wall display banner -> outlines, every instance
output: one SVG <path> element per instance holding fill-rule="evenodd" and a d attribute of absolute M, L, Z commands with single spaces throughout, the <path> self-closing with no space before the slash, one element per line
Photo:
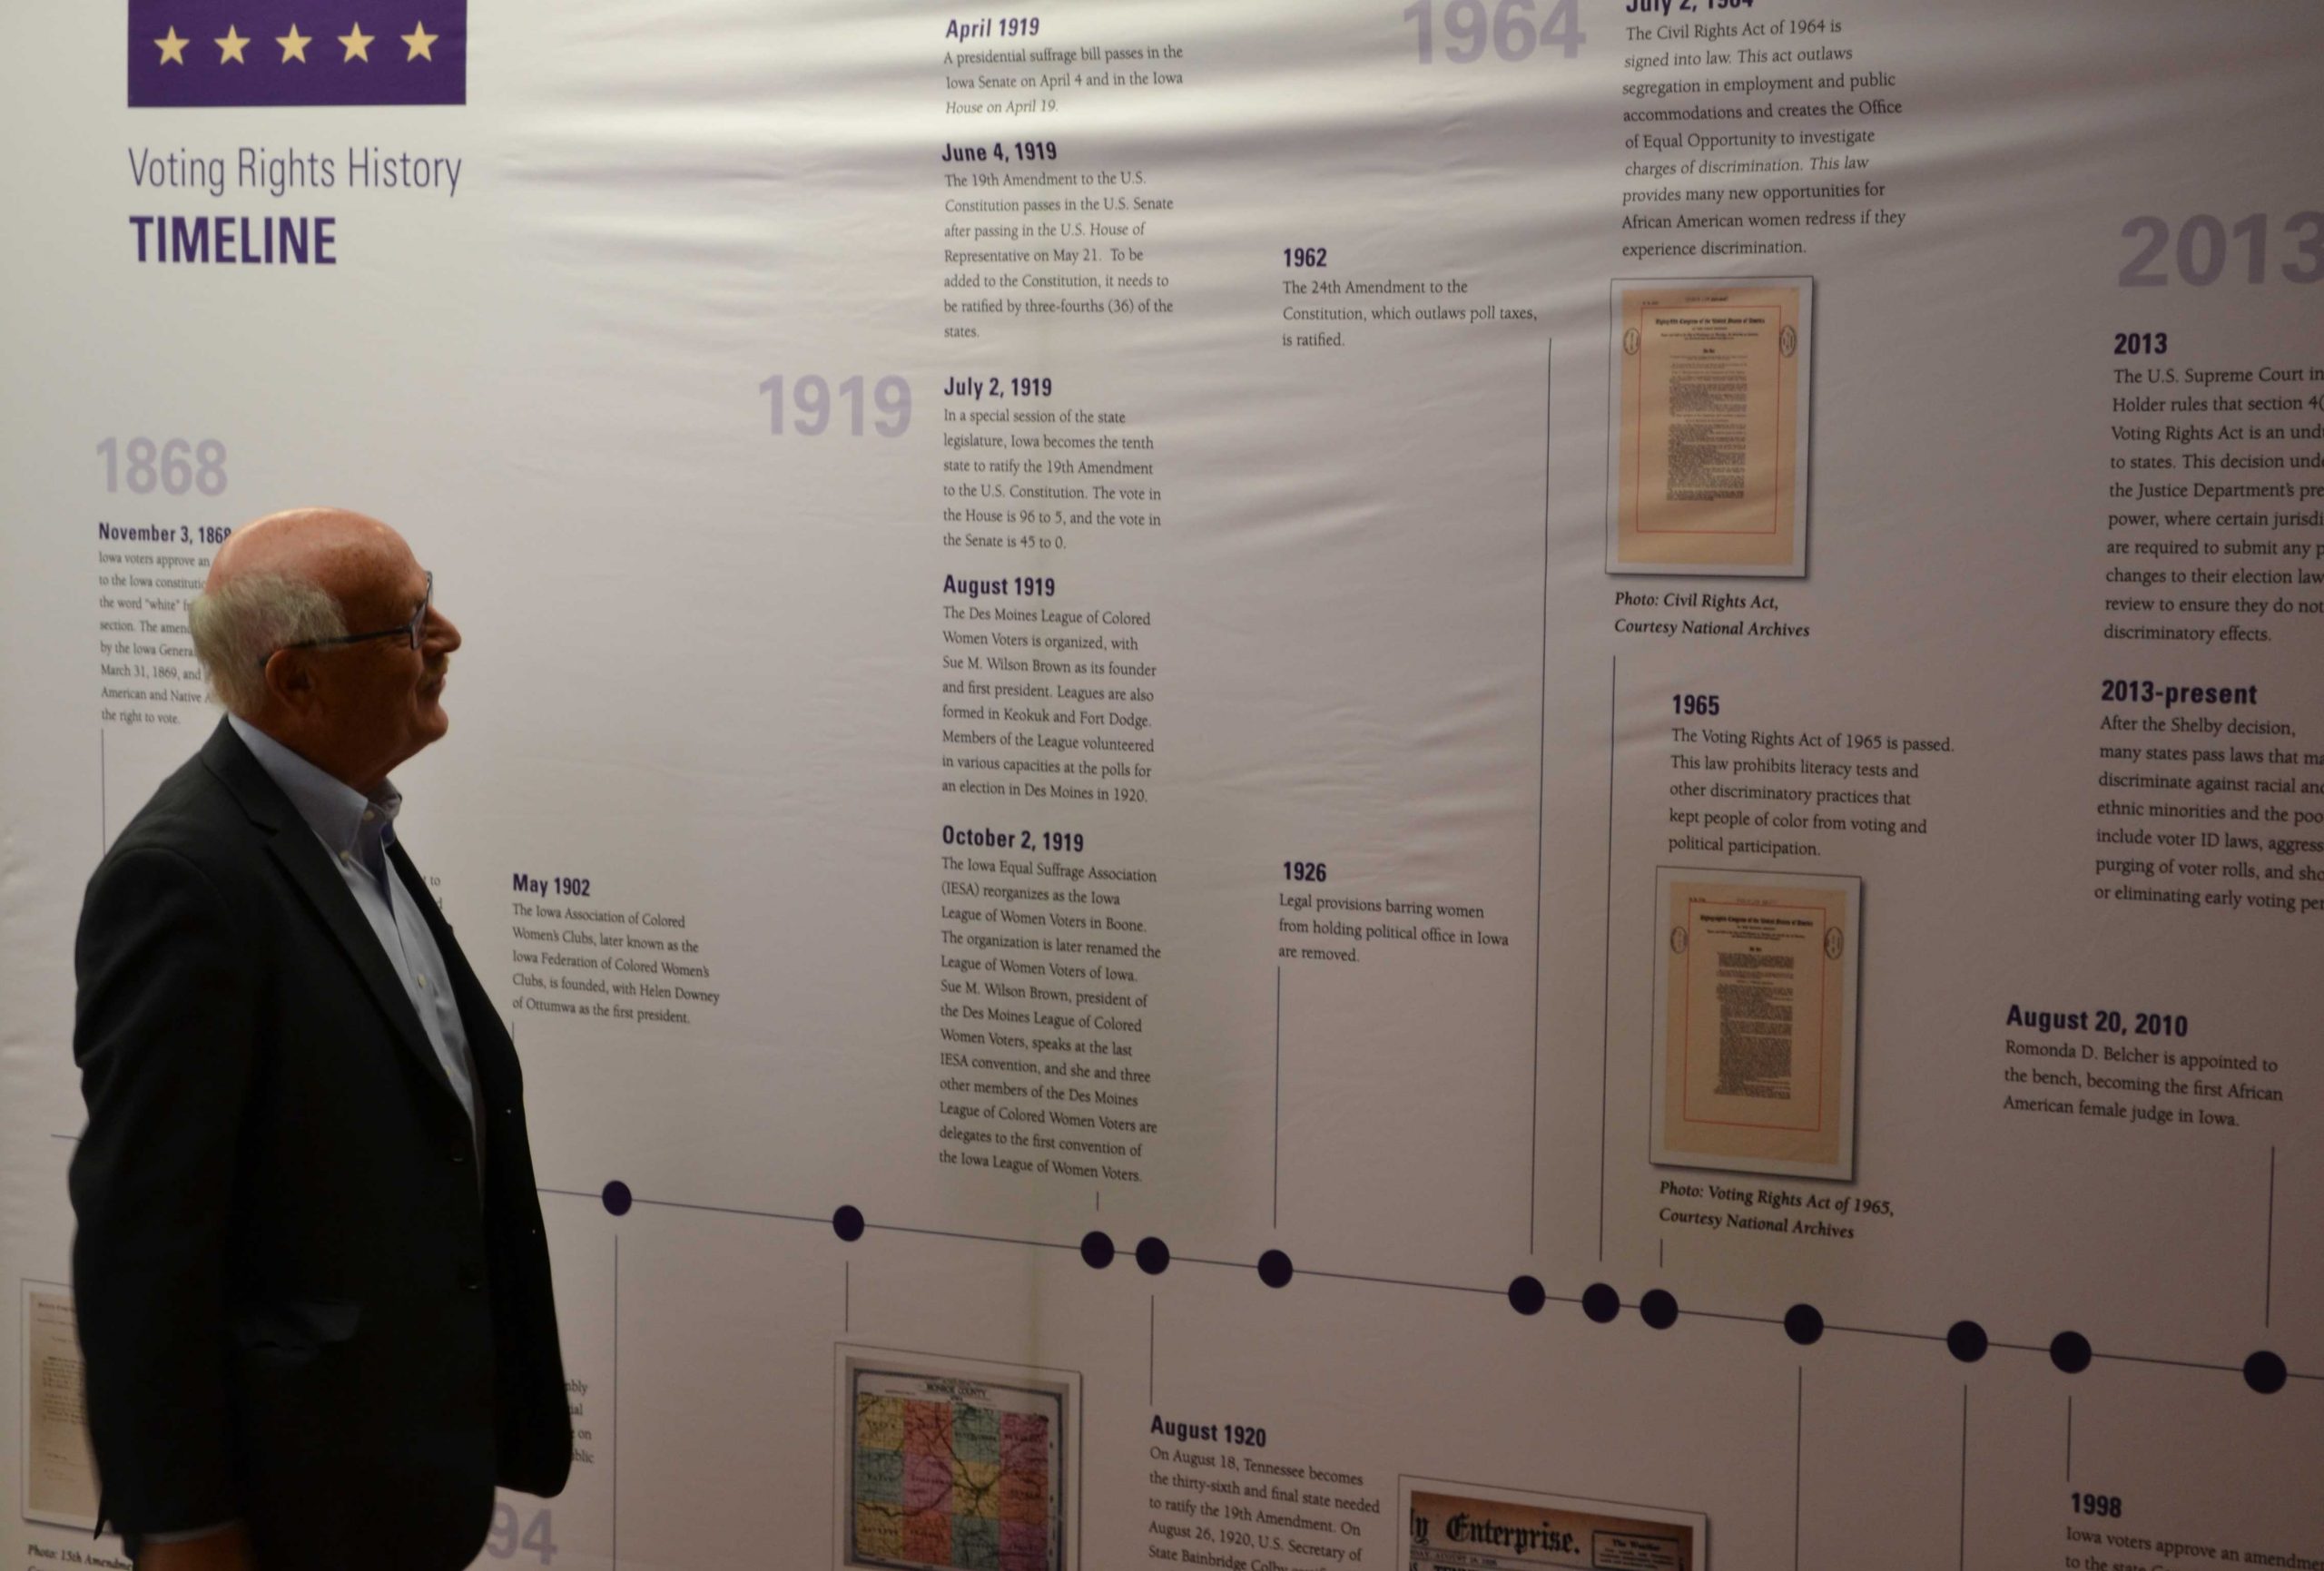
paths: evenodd
<path fill-rule="evenodd" d="M 399 836 L 516 1038 L 562 1332 L 575 1467 L 560 1496 L 502 1495 L 476 1563 L 567 1567 L 1584 1567 L 1610 1571 L 2324 1566 L 2324 9 L 2259 0 L 2011 5 L 1997 0 L 1136 0 L 955 13 L 898 1 L 18 0 L 0 47 L 10 247 L 0 316 L 0 1267 L 15 1321 L 0 1376 L 0 1517 L 21 1564 L 121 1564 L 84 1438 L 65 1173 L 85 1118 L 72 1054 L 74 923 L 98 857 L 216 724 L 183 610 L 232 526 L 303 503 L 359 508 L 404 533 L 458 628 L 444 740 L 398 769 Z"/>

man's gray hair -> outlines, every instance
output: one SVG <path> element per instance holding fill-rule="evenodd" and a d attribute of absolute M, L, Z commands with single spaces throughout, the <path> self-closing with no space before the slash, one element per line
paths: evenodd
<path fill-rule="evenodd" d="M 187 605 L 192 642 L 215 695 L 229 712 L 248 720 L 256 716 L 266 702 L 263 665 L 272 653 L 290 643 L 343 636 L 346 624 L 337 601 L 315 584 L 281 574 L 251 574 L 232 578 L 216 590 L 195 595 Z"/>

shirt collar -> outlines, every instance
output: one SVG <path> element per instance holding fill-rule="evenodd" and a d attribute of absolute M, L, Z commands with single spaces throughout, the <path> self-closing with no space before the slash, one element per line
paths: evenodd
<path fill-rule="evenodd" d="M 380 847 L 392 842 L 391 825 L 404 800 L 390 781 L 383 781 L 375 794 L 368 798 L 241 718 L 229 714 L 228 722 L 320 840 L 335 855 L 351 851 L 368 865 L 374 864 Z"/>

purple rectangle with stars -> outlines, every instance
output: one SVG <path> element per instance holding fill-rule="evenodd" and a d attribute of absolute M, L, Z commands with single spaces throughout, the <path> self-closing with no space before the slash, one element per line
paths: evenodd
<path fill-rule="evenodd" d="M 131 108 L 465 104 L 468 0 L 128 0 L 128 103 Z"/>

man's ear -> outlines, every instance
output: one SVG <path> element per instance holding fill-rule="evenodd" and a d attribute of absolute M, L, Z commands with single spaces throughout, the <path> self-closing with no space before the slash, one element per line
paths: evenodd
<path fill-rule="evenodd" d="M 263 673 L 264 682 L 275 704 L 302 717 L 311 712 L 319 697 L 313 666 L 301 650 L 277 650 L 268 658 Z"/>

